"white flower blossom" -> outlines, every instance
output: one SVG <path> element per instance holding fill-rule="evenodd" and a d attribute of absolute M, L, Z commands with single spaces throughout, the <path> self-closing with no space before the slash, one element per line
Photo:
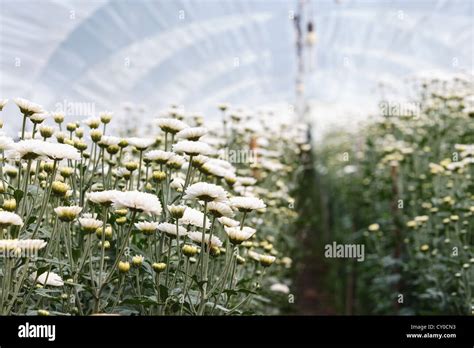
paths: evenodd
<path fill-rule="evenodd" d="M 227 201 L 227 193 L 222 187 L 204 182 L 199 182 L 189 186 L 186 190 L 186 195 L 182 197 L 185 199 L 195 199 L 202 200 L 208 202 L 212 201 L 221 202 Z"/>
<path fill-rule="evenodd" d="M 165 223 L 160 223 L 158 226 L 158 230 L 169 235 L 176 236 L 177 236 L 179 231 L 179 237 L 185 236 L 187 235 L 187 231 L 184 227 L 180 226 L 179 226 L 177 231 L 177 226 L 174 224 L 163 222 Z"/>
<path fill-rule="evenodd" d="M 139 150 L 142 151 L 149 147 L 155 143 L 155 140 L 150 138 L 143 138 L 135 137 L 131 137 L 126 139 L 129 145 L 133 146 Z"/>
<path fill-rule="evenodd" d="M 255 197 L 245 197 L 239 196 L 241 197 L 232 197 L 230 200 L 231 206 L 232 206 L 238 209 L 238 210 L 248 212 L 254 210 L 262 209 L 266 207 L 265 203 L 262 200 Z"/>
<path fill-rule="evenodd" d="M 177 133 L 177 138 L 182 139 L 188 140 L 195 141 L 199 140 L 201 137 L 208 133 L 207 129 L 203 127 L 189 127 L 191 128 L 186 128 Z"/>
<path fill-rule="evenodd" d="M 190 156 L 205 155 L 210 155 L 216 152 L 209 146 L 209 145 L 203 142 L 197 141 L 193 141 L 183 140 L 173 145 L 173 150 L 177 153 L 184 153 Z"/>
<path fill-rule="evenodd" d="M 244 241 L 247 240 L 253 236 L 256 232 L 256 230 L 252 228 L 245 226 L 241 229 L 240 227 L 226 227 L 225 225 L 224 229 L 228 236 L 230 241 L 235 244 L 240 244 Z"/>
<path fill-rule="evenodd" d="M 129 208 L 129 209 L 148 214 L 153 214 L 157 215 L 161 214 L 162 210 L 161 204 L 157 196 L 152 194 L 136 191 L 127 191 L 125 192 L 119 192 L 115 195 L 114 200 L 114 206 L 118 208 Z"/>
<path fill-rule="evenodd" d="M 205 234 L 204 237 L 204 243 L 211 246 L 220 247 L 223 245 L 222 241 L 216 236 L 214 234 L 210 240 L 210 234 Z M 202 242 L 202 236 L 203 236 L 201 232 L 193 231 L 195 232 L 192 232 L 188 233 L 188 237 L 193 241 L 196 243 L 201 244 Z"/>
<path fill-rule="evenodd" d="M 18 215 L 12 212 L 2 211 L 0 211 L 0 226 L 11 226 L 9 225 L 21 226 L 23 225 L 23 221 L 21 217 Z"/>
<path fill-rule="evenodd" d="M 183 122 L 173 118 L 158 118 L 156 121 L 161 130 L 168 133 L 175 134 L 184 129 L 190 127 L 185 123 Z"/>
<path fill-rule="evenodd" d="M 37 277 L 37 282 L 43 285 L 48 285 L 57 287 L 65 285 L 61 277 L 57 274 L 53 272 L 45 272 L 43 273 Z M 34 272 L 30 277 L 34 280 L 36 277 L 36 272 Z"/>
<path fill-rule="evenodd" d="M 203 228 L 203 224 L 204 214 L 201 212 L 195 209 L 188 207 L 185 211 L 183 216 L 180 220 L 180 223 L 184 225 L 192 225 L 201 228 Z M 210 228 L 209 218 L 207 216 L 206 219 L 206 229 Z"/>

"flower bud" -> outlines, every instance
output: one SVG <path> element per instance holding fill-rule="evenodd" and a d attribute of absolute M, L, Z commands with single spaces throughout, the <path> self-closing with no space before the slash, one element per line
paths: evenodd
<path fill-rule="evenodd" d="M 118 225 L 122 225 L 126 224 L 127 220 L 128 219 L 124 216 L 120 217 L 115 220 L 117 224 Z"/>
<path fill-rule="evenodd" d="M 116 209 L 114 213 L 119 216 L 126 216 L 128 212 L 129 211 L 125 208 L 120 208 L 122 209 Z"/>
<path fill-rule="evenodd" d="M 49 174 L 51 174 L 52 173 L 54 168 L 54 164 L 52 162 L 48 162 L 44 164 L 44 171 Z"/>
<path fill-rule="evenodd" d="M 169 204 L 168 209 L 172 218 L 177 219 L 179 219 L 183 217 L 186 206 L 182 205 L 170 205 Z"/>
<path fill-rule="evenodd" d="M 166 179 L 166 173 L 162 171 L 153 171 L 152 178 L 153 181 L 159 183 Z"/>
<path fill-rule="evenodd" d="M 6 199 L 3 204 L 2 207 L 5 211 L 13 212 L 15 211 L 17 206 L 16 201 L 13 197 L 12 199 Z"/>
<path fill-rule="evenodd" d="M 65 137 L 66 139 L 66 134 L 62 132 L 56 132 L 55 134 L 56 140 L 57 138 L 58 143 L 64 143 Z"/>
<path fill-rule="evenodd" d="M 118 153 L 120 149 L 118 145 L 109 145 L 106 149 L 106 150 L 109 154 L 114 155 Z"/>
<path fill-rule="evenodd" d="M 46 139 L 51 137 L 54 133 L 54 129 L 52 127 L 48 126 L 41 126 L 39 129 L 41 136 Z"/>
<path fill-rule="evenodd" d="M 78 128 L 75 130 L 75 134 L 78 138 L 82 138 L 84 135 L 84 129 L 82 128 Z"/>
<path fill-rule="evenodd" d="M 102 137 L 102 131 L 98 130 L 92 130 L 90 133 L 91 140 L 96 143 L 100 141 Z"/>
<path fill-rule="evenodd" d="M 66 183 L 59 181 L 54 181 L 52 184 L 51 189 L 53 194 L 59 197 L 63 197 L 66 196 L 67 191 L 70 189 L 68 185 Z"/>
<path fill-rule="evenodd" d="M 153 270 L 157 273 L 159 273 L 163 272 L 166 268 L 167 267 L 166 263 L 159 262 L 161 263 L 153 263 L 152 266 Z"/>
<path fill-rule="evenodd" d="M 108 239 L 112 238 L 113 233 L 112 231 L 112 227 L 110 226 L 106 226 L 105 231 L 105 238 Z M 96 229 L 96 235 L 98 238 L 102 238 L 103 227 L 100 227 Z"/>
<path fill-rule="evenodd" d="M 238 254 L 236 258 L 237 264 L 241 265 L 245 264 L 246 260 L 241 256 L 239 255 Z"/>
<path fill-rule="evenodd" d="M 60 112 L 57 112 L 53 114 L 53 119 L 55 123 L 60 124 L 64 121 L 65 116 L 64 114 Z"/>
<path fill-rule="evenodd" d="M 75 140 L 74 143 L 74 147 L 80 151 L 82 151 L 81 152 L 86 150 L 88 146 L 86 142 L 79 140 Z"/>
<path fill-rule="evenodd" d="M 99 115 L 100 119 L 103 124 L 108 124 L 112 120 L 112 116 L 113 114 L 109 112 L 105 111 L 104 112 L 100 112 Z"/>
<path fill-rule="evenodd" d="M 220 248 L 216 246 L 211 246 L 210 251 L 210 255 L 216 257 L 220 255 Z"/>
<path fill-rule="evenodd" d="M 143 263 L 144 259 L 145 258 L 141 255 L 136 255 L 132 257 L 132 262 L 133 266 L 137 267 L 141 267 Z"/>
<path fill-rule="evenodd" d="M 124 148 L 128 146 L 128 141 L 125 139 L 121 139 L 119 143 L 118 144 L 119 147 L 123 149 Z"/>
<path fill-rule="evenodd" d="M 198 253 L 198 249 L 196 246 L 187 244 L 183 246 L 182 249 L 183 254 L 188 257 L 191 257 L 197 254 Z"/>
<path fill-rule="evenodd" d="M 125 167 L 128 171 L 132 172 L 138 168 L 138 163 L 136 162 L 131 161 L 126 163 L 125 162 Z"/>
<path fill-rule="evenodd" d="M 130 264 L 131 263 L 127 262 L 120 261 L 118 264 L 118 268 L 121 273 L 125 273 L 129 271 L 130 269 Z"/>
<path fill-rule="evenodd" d="M 104 243 L 103 248 L 105 249 L 109 249 L 110 247 L 111 246 L 109 241 L 108 240 L 104 241 Z M 102 241 L 99 241 L 98 245 L 100 249 L 102 246 Z"/>
<path fill-rule="evenodd" d="M 67 167 L 63 167 L 60 169 L 60 173 L 62 177 L 67 178 L 71 176 L 73 174 L 74 170 L 73 168 Z"/>
<path fill-rule="evenodd" d="M 68 123 L 66 127 L 66 129 L 70 132 L 72 132 L 76 130 L 77 126 L 77 124 L 72 122 L 70 123 Z"/>
<path fill-rule="evenodd" d="M 276 258 L 274 256 L 266 255 L 261 255 L 259 259 L 260 263 L 265 267 L 268 267 L 273 264 Z"/>
<path fill-rule="evenodd" d="M 423 252 L 425 252 L 429 250 L 429 245 L 425 244 L 423 244 L 422 246 L 421 244 L 420 250 Z"/>

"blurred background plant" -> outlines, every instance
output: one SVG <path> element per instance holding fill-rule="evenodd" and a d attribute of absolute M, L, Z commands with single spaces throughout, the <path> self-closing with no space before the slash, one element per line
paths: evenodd
<path fill-rule="evenodd" d="M 418 93 L 419 109 L 407 113 L 397 106 L 377 119 L 371 120 L 352 132 L 336 130 L 327 134 L 315 148 L 315 166 L 321 181 L 319 196 L 324 203 L 315 210 L 320 223 L 319 231 L 323 242 L 356 243 L 365 244 L 365 262 L 351 262 L 346 259 L 328 261 L 331 265 L 326 284 L 335 295 L 333 303 L 339 313 L 360 314 L 471 314 L 472 307 L 473 273 L 473 235 L 474 185 L 472 180 L 474 159 L 474 115 L 472 90 L 473 86 L 469 80 L 456 78 L 449 80 L 424 80 L 419 84 Z"/>

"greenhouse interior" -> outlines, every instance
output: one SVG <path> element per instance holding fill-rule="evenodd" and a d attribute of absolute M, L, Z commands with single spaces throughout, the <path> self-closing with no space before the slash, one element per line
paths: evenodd
<path fill-rule="evenodd" d="M 0 315 L 5 316 L 311 316 L 386 315 L 403 316 L 438 315 L 471 316 L 474 312 L 474 51 L 474 1 L 464 0 L 312 0 L 122 0 L 63 1 L 43 0 L 0 0 Z"/>

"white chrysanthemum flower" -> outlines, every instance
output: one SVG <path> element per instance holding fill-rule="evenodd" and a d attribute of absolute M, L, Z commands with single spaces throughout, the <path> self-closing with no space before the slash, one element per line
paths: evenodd
<path fill-rule="evenodd" d="M 83 230 L 89 233 L 95 232 L 98 228 L 102 227 L 103 223 L 103 221 L 93 218 L 91 214 L 84 214 L 84 216 L 78 219 L 79 223 Z"/>
<path fill-rule="evenodd" d="M 188 207 L 184 205 L 168 205 L 167 207 L 169 211 L 172 218 L 179 219 L 183 217 L 184 213 L 184 212 Z"/>
<path fill-rule="evenodd" d="M 184 129 L 177 133 L 177 138 L 182 139 L 193 141 L 197 141 L 203 136 L 208 133 L 207 129 L 203 127 L 192 127 Z"/>
<path fill-rule="evenodd" d="M 288 286 L 286 284 L 280 283 L 275 283 L 270 286 L 270 290 L 275 292 L 279 292 L 285 294 L 289 294 L 290 290 Z"/>
<path fill-rule="evenodd" d="M 55 144 L 39 140 L 31 139 L 33 140 L 23 140 L 13 144 L 12 147 L 13 151 L 8 155 L 13 158 L 31 159 L 46 158 L 58 160 L 66 159 L 75 160 L 80 160 L 80 154 L 78 150 L 71 145 L 56 143 Z"/>
<path fill-rule="evenodd" d="M 116 195 L 121 193 L 121 191 L 113 190 L 109 190 L 105 191 L 101 191 L 86 193 L 86 198 L 90 201 L 96 204 L 106 205 L 110 205 L 115 201 L 115 197 Z"/>
<path fill-rule="evenodd" d="M 155 140 L 150 138 L 143 138 L 135 137 L 131 137 L 126 139 L 129 145 L 133 146 L 139 150 L 142 151 L 146 149 L 155 143 Z"/>
<path fill-rule="evenodd" d="M 206 156 L 200 155 L 196 156 L 193 156 L 192 161 L 193 165 L 196 167 L 200 167 L 204 164 L 210 160 L 210 158 Z"/>
<path fill-rule="evenodd" d="M 165 151 L 159 150 L 154 150 L 147 152 L 144 154 L 144 158 L 150 161 L 154 161 L 158 163 L 159 164 L 164 164 L 175 154 L 172 152 Z"/>
<path fill-rule="evenodd" d="M 217 237 L 213 235 L 210 241 L 209 242 L 210 236 L 210 234 L 205 234 L 204 237 L 204 243 L 208 245 L 210 244 L 211 247 L 221 247 L 223 244 L 221 240 Z M 196 243 L 201 244 L 203 235 L 201 232 L 195 232 L 197 231 L 188 233 L 188 237 L 193 241 Z"/>
<path fill-rule="evenodd" d="M 158 229 L 159 223 L 157 222 L 150 222 L 144 221 L 146 222 L 141 222 L 135 223 L 135 227 L 139 230 L 146 234 L 153 234 Z"/>
<path fill-rule="evenodd" d="M 5 136 L 1 135 L 3 136 L 0 136 L 0 151 L 8 150 L 12 148 L 14 144 L 13 140 L 9 137 Z"/>
<path fill-rule="evenodd" d="M 22 98 L 15 98 L 14 101 L 20 109 L 21 112 L 25 115 L 31 115 L 35 113 L 41 113 L 43 110 L 42 106 L 34 103 Z"/>
<path fill-rule="evenodd" d="M 187 231 L 184 227 L 180 226 L 179 226 L 177 231 L 177 226 L 174 224 L 163 222 L 165 223 L 160 223 L 158 226 L 158 230 L 169 235 L 176 236 L 178 236 L 178 231 L 180 237 L 185 236 L 186 236 L 188 232 Z"/>
<path fill-rule="evenodd" d="M 40 133 L 41 137 L 46 138 L 47 138 L 51 137 L 54 133 L 54 128 L 50 126 L 45 125 L 41 125 L 39 128 Z"/>
<path fill-rule="evenodd" d="M 183 216 L 180 221 L 181 224 L 186 225 L 192 225 L 201 228 L 203 228 L 203 224 L 204 214 L 201 212 L 195 209 L 188 207 L 185 211 Z M 206 229 L 210 228 L 209 218 L 206 218 Z"/>
<path fill-rule="evenodd" d="M 227 201 L 227 192 L 221 187 L 217 185 L 211 184 L 204 182 L 199 182 L 189 186 L 186 190 L 186 195 L 182 198 L 187 199 L 195 199 L 202 200 L 207 202 L 214 201 L 220 202 Z"/>
<path fill-rule="evenodd" d="M 235 227 L 240 225 L 240 222 L 233 219 L 229 218 L 225 216 L 218 218 L 218 221 L 223 225 L 229 227 Z"/>
<path fill-rule="evenodd" d="M 255 210 L 262 209 L 266 207 L 265 203 L 262 200 L 255 197 L 234 197 L 230 198 L 231 206 L 236 208 L 240 211 L 245 212 L 249 212 L 253 210 Z"/>
<path fill-rule="evenodd" d="M 157 121 L 156 121 L 161 130 L 168 133 L 175 134 L 184 129 L 190 127 L 185 123 L 176 119 L 170 118 L 158 118 Z"/>
<path fill-rule="evenodd" d="M 255 185 L 257 181 L 255 178 L 251 177 L 238 177 L 236 178 L 238 183 L 243 186 L 251 186 Z"/>
<path fill-rule="evenodd" d="M 193 141 L 183 140 L 173 145 L 173 150 L 177 153 L 184 153 L 190 156 L 205 155 L 210 155 L 216 152 L 209 146 L 209 145 L 203 142 L 197 141 Z"/>
<path fill-rule="evenodd" d="M 235 172 L 235 167 L 229 162 L 225 160 L 217 158 L 211 158 L 209 162 L 210 164 L 219 166 L 225 169 Z"/>
<path fill-rule="evenodd" d="M 54 208 L 54 212 L 58 215 L 58 217 L 61 221 L 70 222 L 74 220 L 79 215 L 83 208 L 79 206 L 62 206 Z"/>
<path fill-rule="evenodd" d="M 176 155 L 172 155 L 168 160 L 166 164 L 168 167 L 176 169 L 180 169 L 186 161 L 185 160 L 182 156 Z"/>
<path fill-rule="evenodd" d="M 99 112 L 99 117 L 102 123 L 107 124 L 110 122 L 113 116 L 113 112 L 107 111 L 101 111 L 103 112 Z"/>
<path fill-rule="evenodd" d="M 14 151 L 8 152 L 7 157 L 11 158 L 30 159 L 36 159 L 45 156 L 44 150 L 46 142 L 39 140 L 22 140 L 16 143 L 14 143 L 11 148 Z"/>
<path fill-rule="evenodd" d="M 65 285 L 61 277 L 57 274 L 53 272 L 45 272 L 38 276 L 37 281 L 39 283 L 43 285 L 57 286 L 57 287 Z M 34 272 L 30 277 L 34 280 L 36 277 L 36 272 Z"/>
<path fill-rule="evenodd" d="M 51 143 L 43 142 L 43 144 L 47 144 L 43 147 L 44 155 L 51 159 L 61 160 L 65 159 L 72 160 L 80 160 L 81 157 L 79 151 L 74 147 L 70 145 L 57 143 L 55 144 Z"/>
<path fill-rule="evenodd" d="M 50 117 L 50 115 L 46 113 L 34 113 L 34 114 L 30 116 L 30 121 L 32 121 L 34 123 L 39 124 L 43 122 L 45 120 Z"/>
<path fill-rule="evenodd" d="M 18 215 L 14 213 L 5 211 L 0 211 L 0 227 L 6 227 L 12 225 L 18 226 L 22 226 L 23 222 L 22 218 Z"/>
<path fill-rule="evenodd" d="M 0 111 L 2 111 L 4 107 L 8 102 L 8 99 L 0 99 Z"/>
<path fill-rule="evenodd" d="M 102 136 L 98 144 L 101 146 L 107 147 L 113 145 L 117 145 L 120 143 L 121 139 L 121 138 L 114 136 L 104 136 L 106 135 Z"/>
<path fill-rule="evenodd" d="M 210 160 L 201 166 L 200 170 L 204 173 L 208 175 L 212 175 L 219 178 L 223 178 L 229 175 L 229 171 L 226 169 L 218 165 L 213 164 Z"/>
<path fill-rule="evenodd" d="M 184 187 L 185 181 L 184 179 L 180 177 L 175 177 L 177 178 L 174 178 L 170 185 L 171 188 L 179 192 L 183 192 L 182 191 Z"/>
<path fill-rule="evenodd" d="M 157 196 L 147 193 L 136 191 L 128 191 L 124 192 L 120 192 L 115 195 L 114 206 L 118 208 L 129 208 L 129 209 L 148 214 L 153 214 L 157 215 L 161 214 L 162 210 L 161 204 Z"/>
<path fill-rule="evenodd" d="M 118 168 L 113 170 L 114 175 L 120 178 L 131 175 L 131 172 L 125 168 L 124 167 L 120 167 Z"/>
<path fill-rule="evenodd" d="M 226 232 L 228 236 L 230 241 L 234 244 L 240 244 L 244 241 L 248 240 L 250 238 L 255 234 L 256 230 L 252 228 L 245 226 L 241 229 L 240 227 L 224 227 L 225 231 Z"/>
<path fill-rule="evenodd" d="M 218 218 L 223 217 L 230 217 L 234 216 L 234 214 L 233 210 L 228 206 L 230 205 L 220 202 L 209 202 L 207 206 L 209 213 Z"/>
<path fill-rule="evenodd" d="M 84 120 L 83 119 L 83 123 L 87 125 L 89 127 L 93 129 L 94 129 L 98 128 L 101 122 L 100 118 L 98 117 L 91 116 Z"/>

